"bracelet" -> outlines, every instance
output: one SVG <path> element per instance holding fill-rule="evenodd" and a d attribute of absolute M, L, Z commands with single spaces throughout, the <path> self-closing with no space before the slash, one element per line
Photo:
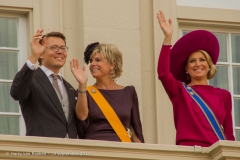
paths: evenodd
<path fill-rule="evenodd" d="M 77 91 L 82 94 L 86 93 L 86 90 L 80 90 L 78 89 Z"/>

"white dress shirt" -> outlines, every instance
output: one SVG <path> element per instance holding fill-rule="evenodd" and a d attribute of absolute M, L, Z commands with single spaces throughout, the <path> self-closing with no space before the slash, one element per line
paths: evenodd
<path fill-rule="evenodd" d="M 40 67 L 49 79 L 52 85 L 53 83 L 53 79 L 51 75 L 51 74 L 55 74 L 54 72 L 53 72 L 49 69 L 42 65 Z M 64 94 L 63 91 L 63 81 L 62 77 L 60 73 L 56 74 L 58 75 L 60 76 L 60 80 L 59 77 L 57 80 L 61 94 L 63 95 Z M 31 63 L 28 59 L 26 63 L 27 65 L 31 70 L 35 70 L 37 65 L 32 63 Z"/>

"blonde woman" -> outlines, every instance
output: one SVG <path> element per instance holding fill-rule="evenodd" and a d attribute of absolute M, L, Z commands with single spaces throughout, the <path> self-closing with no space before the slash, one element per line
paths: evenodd
<path fill-rule="evenodd" d="M 90 86 L 93 88 L 87 90 L 87 71 L 85 66 L 81 68 L 78 61 L 74 58 L 70 63 L 71 71 L 79 83 L 78 98 L 76 113 L 79 120 L 78 126 L 79 132 L 83 132 L 85 139 L 116 141 L 123 141 L 119 135 L 126 131 L 130 137 L 130 141 L 135 142 L 144 142 L 139 112 L 138 99 L 134 86 L 127 86 L 125 87 L 116 83 L 115 79 L 121 76 L 122 72 L 122 54 L 116 46 L 111 44 L 105 44 L 96 42 L 88 45 L 84 53 L 84 60 L 87 65 L 90 61 L 89 69 L 92 76 L 96 79 L 96 83 Z M 98 92 L 109 105 L 109 108 L 104 110 L 103 102 L 94 97 Z M 116 120 L 111 118 L 112 114 L 116 114 L 115 118 L 120 120 L 120 124 L 115 124 Z M 115 128 L 120 127 L 123 132 L 118 133 Z M 110 118 L 106 116 L 110 109 L 111 111 Z"/>

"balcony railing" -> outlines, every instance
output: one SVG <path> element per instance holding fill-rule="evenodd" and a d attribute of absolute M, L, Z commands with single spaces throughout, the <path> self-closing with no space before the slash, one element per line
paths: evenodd
<path fill-rule="evenodd" d="M 186 146 L 166 145 L 162 144 L 147 144 L 114 142 L 89 140 L 69 139 L 56 138 L 34 137 L 22 136 L 0 135 L 0 159 L 29 160 L 74 160 L 78 159 L 85 160 L 120 160 L 124 159 L 139 160 L 204 160 L 234 160 L 240 159 L 240 142 L 234 141 L 220 141 L 216 143 L 209 147 L 204 147 L 196 146 L 192 147 Z"/>

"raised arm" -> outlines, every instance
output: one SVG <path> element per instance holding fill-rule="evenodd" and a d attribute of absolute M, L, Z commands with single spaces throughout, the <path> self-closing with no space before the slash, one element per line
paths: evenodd
<path fill-rule="evenodd" d="M 11 96 L 16 100 L 20 101 L 24 101 L 25 100 L 29 97 L 30 93 L 30 87 L 35 70 L 34 69 L 30 69 L 26 63 L 19 72 L 15 75 L 10 91 Z M 31 54 L 28 59 L 29 62 L 33 64 L 36 64 L 38 60 L 38 59 L 44 51 L 45 49 L 45 39 L 43 39 L 43 44 L 44 45 L 39 44 L 39 40 L 41 40 L 42 38 L 42 34 L 43 30 L 38 30 L 34 36 L 30 44 L 31 48 Z"/>
<path fill-rule="evenodd" d="M 157 16 L 159 23 L 160 27 L 162 30 L 164 34 L 164 39 L 163 44 L 170 45 L 171 43 L 173 30 L 172 21 L 171 19 L 168 20 L 168 24 L 167 21 L 163 12 L 160 10 L 158 14 L 157 12 Z"/>
<path fill-rule="evenodd" d="M 175 78 L 172 75 L 170 71 L 170 54 L 172 45 L 171 44 L 172 36 L 173 32 L 173 28 L 171 19 L 168 20 L 168 24 L 163 12 L 161 11 L 160 10 L 158 14 L 157 12 L 157 18 L 159 22 L 160 27 L 162 30 L 164 34 L 164 39 L 159 57 L 158 62 L 158 67 L 157 69 L 158 73 L 158 77 L 161 81 L 169 97 L 172 97 L 177 94 L 178 90 L 178 86 L 179 84 Z"/>
<path fill-rule="evenodd" d="M 87 82 L 88 78 L 87 74 L 86 67 L 84 66 L 81 68 L 77 59 L 72 59 L 74 60 L 70 61 L 70 68 L 74 76 L 78 82 L 79 83 L 78 90 L 78 98 L 76 106 L 76 114 L 78 118 L 79 119 L 83 121 L 84 120 L 88 117 L 88 111 L 89 113 L 88 107 L 86 90 L 87 86 Z"/>
<path fill-rule="evenodd" d="M 169 69 L 170 63 L 170 52 L 172 36 L 173 30 L 172 23 L 171 19 L 168 20 L 169 24 L 168 25 L 164 14 L 162 11 L 159 11 L 159 13 L 157 13 L 157 18 L 159 22 L 160 27 L 162 30 L 164 34 L 164 39 L 162 48 L 159 56 L 158 67 L 158 72 L 159 78 L 161 81 L 162 77 L 168 76 L 170 73 Z"/>

